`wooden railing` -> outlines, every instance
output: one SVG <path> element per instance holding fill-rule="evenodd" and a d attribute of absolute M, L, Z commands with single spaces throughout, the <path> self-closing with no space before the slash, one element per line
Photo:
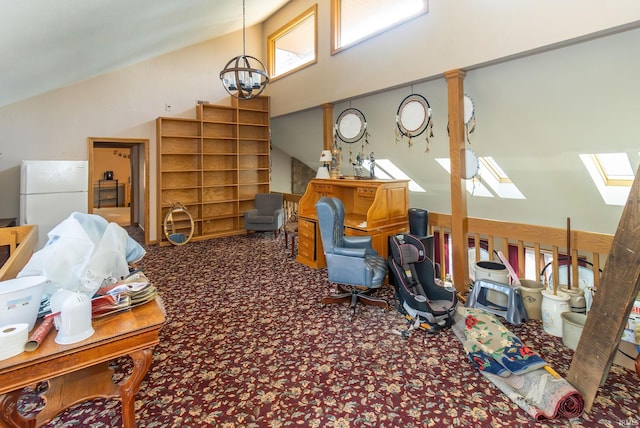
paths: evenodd
<path fill-rule="evenodd" d="M 493 255 L 495 251 L 502 251 L 506 256 L 509 246 L 517 246 L 518 271 L 524 273 L 526 268 L 525 250 L 529 249 L 533 251 L 535 259 L 535 268 L 538 273 L 544 265 L 543 253 L 551 254 L 552 259 L 551 263 L 553 284 L 559 284 L 559 260 L 568 253 L 566 249 L 570 249 L 571 257 L 571 278 L 579 279 L 579 265 L 586 263 L 590 263 L 594 273 L 594 287 L 597 288 L 599 281 L 599 273 L 605 262 L 613 241 L 613 235 L 551 227 L 524 224 L 468 217 L 467 222 L 468 237 L 473 243 L 486 242 L 488 254 Z M 429 212 L 429 227 L 430 233 L 437 233 L 439 239 L 433 245 L 438 246 L 440 256 L 445 254 L 445 239 L 451 232 L 451 215 Z M 451 271 L 451 266 L 445 266 L 442 260 L 435 260 L 441 264 L 441 271 L 443 279 L 447 273 Z M 481 245 L 472 245 L 475 249 L 475 260 L 480 261 Z M 461 261 L 453 260 L 454 264 Z M 566 236 L 569 231 L 570 239 Z"/>
<path fill-rule="evenodd" d="M 560 284 L 559 269 L 561 259 L 566 256 L 569 246 L 571 254 L 571 278 L 579 279 L 579 265 L 588 263 L 594 272 L 593 279 L 595 289 L 599 284 L 599 272 L 603 268 L 613 240 L 614 235 L 576 230 L 569 231 L 570 240 L 567 239 L 567 229 L 469 217 L 467 221 L 468 238 L 474 243 L 480 242 L 484 243 L 492 261 L 497 261 L 492 255 L 499 251 L 506 255 L 510 246 L 517 246 L 517 269 L 523 279 L 527 266 L 525 251 L 534 251 L 534 270 L 539 274 L 545 265 L 544 253 L 551 257 L 551 280 L 553 284 Z M 429 234 L 437 234 L 438 238 L 434 244 L 439 250 L 439 257 L 436 262 L 440 263 L 442 280 L 452 271 L 451 265 L 463 261 L 451 260 L 448 264 L 443 261 L 446 248 L 445 242 L 451 232 L 451 215 L 433 212 L 428 212 Z M 285 220 L 298 211 L 298 203 L 303 195 L 284 193 Z M 479 262 L 481 255 L 481 245 L 472 245 L 475 249 L 475 260 Z M 535 280 L 546 282 L 546 277 L 541 279 L 538 274 Z M 463 279 L 468 282 L 468 278 Z"/>
<path fill-rule="evenodd" d="M 282 192 L 284 201 L 284 214 L 285 222 L 290 219 L 293 214 L 297 215 L 298 211 L 298 206 L 299 202 L 303 195 L 299 194 L 283 193 Z M 274 193 L 282 193 L 280 192 L 271 192 Z"/>

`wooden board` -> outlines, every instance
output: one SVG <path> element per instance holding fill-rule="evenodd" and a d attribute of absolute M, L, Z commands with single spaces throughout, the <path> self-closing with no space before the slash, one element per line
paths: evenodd
<path fill-rule="evenodd" d="M 640 291 L 640 173 L 637 173 L 619 223 L 605 267 L 579 342 L 567 376 L 568 381 L 580 391 L 585 401 L 585 411 L 589 412 L 600 385 L 604 383 L 615 354 L 635 299 Z"/>
<path fill-rule="evenodd" d="M 15 278 L 32 256 L 38 237 L 37 225 L 26 225 L 16 227 L 0 228 L 0 246 L 8 246 L 9 250 L 9 258 L 0 268 L 0 280 L 6 280 Z"/>

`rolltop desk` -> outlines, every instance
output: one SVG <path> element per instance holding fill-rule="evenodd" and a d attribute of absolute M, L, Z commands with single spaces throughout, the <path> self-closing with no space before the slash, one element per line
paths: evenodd
<path fill-rule="evenodd" d="M 388 258 L 388 238 L 396 233 L 409 232 L 408 215 L 408 180 L 391 180 L 338 178 L 336 179 L 312 179 L 299 203 L 298 246 L 298 255 L 296 259 L 299 263 L 318 269 L 326 266 L 315 205 L 322 196 L 337 197 L 343 202 L 345 209 L 345 235 L 350 236 L 372 235 L 372 247 L 383 257 Z"/>

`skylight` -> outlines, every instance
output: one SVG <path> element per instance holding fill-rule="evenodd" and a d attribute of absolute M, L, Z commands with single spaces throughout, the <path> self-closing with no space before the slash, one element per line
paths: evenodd
<path fill-rule="evenodd" d="M 631 186 L 634 179 L 634 175 L 627 153 L 601 153 L 599 154 L 579 154 L 580 157 L 591 177 L 603 200 L 608 205 L 616 205 L 621 206 L 625 204 L 628 198 Z"/>
<path fill-rule="evenodd" d="M 492 157 L 479 157 L 479 174 L 481 178 L 500 198 L 515 199 L 525 199 L 524 196 Z"/>
<path fill-rule="evenodd" d="M 469 193 L 474 196 L 487 197 L 492 197 L 496 196 L 507 199 L 525 199 L 524 196 L 499 165 L 492 157 L 478 157 L 479 167 L 477 176 L 472 179 L 466 180 L 466 188 Z M 436 158 L 435 160 L 450 174 L 450 158 Z"/>
<path fill-rule="evenodd" d="M 376 178 L 383 179 L 405 179 L 409 180 L 409 191 L 418 192 L 425 192 L 425 189 L 418 184 L 406 174 L 391 161 L 387 159 L 375 159 L 375 171 Z M 370 171 L 370 160 L 364 160 L 363 167 L 368 171 Z"/>

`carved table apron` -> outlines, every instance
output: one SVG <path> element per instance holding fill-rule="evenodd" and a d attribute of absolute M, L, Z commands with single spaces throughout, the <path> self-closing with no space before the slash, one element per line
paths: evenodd
<path fill-rule="evenodd" d="M 120 398 L 122 405 L 123 427 L 136 427 L 134 408 L 135 395 L 151 364 L 153 347 L 159 343 L 159 331 L 166 319 L 160 300 L 155 300 L 125 312 L 93 321 L 94 334 L 87 339 L 70 345 L 60 345 L 55 342 L 56 330 L 52 330 L 36 351 L 28 352 L 0 361 L 0 426 L 19 427 L 39 427 L 50 421 L 60 412 L 77 403 L 94 398 Z M 48 390 L 41 395 L 45 402 L 45 407 L 34 416 L 28 418 L 17 412 L 17 402 L 24 387 L 33 386 L 42 381 L 48 381 Z M 108 367 L 112 359 L 128 355 L 133 359 L 133 368 L 130 376 L 116 385 L 112 380 L 113 371 Z"/>

